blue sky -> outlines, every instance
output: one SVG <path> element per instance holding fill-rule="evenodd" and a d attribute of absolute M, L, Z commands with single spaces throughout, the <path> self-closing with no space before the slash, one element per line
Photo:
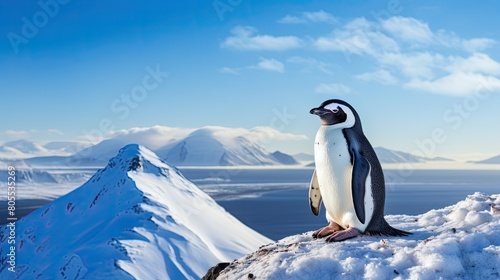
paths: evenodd
<path fill-rule="evenodd" d="M 81 139 L 85 133 L 99 131 L 106 134 L 116 130 L 157 125 L 186 128 L 194 128 L 209 125 L 250 128 L 257 126 L 270 126 L 282 132 L 307 135 L 308 139 L 275 143 L 270 149 L 279 148 L 287 152 L 312 152 L 312 142 L 320 121 L 308 113 L 309 109 L 330 98 L 341 98 L 351 103 L 361 116 L 365 132 L 373 145 L 431 156 L 449 156 L 462 159 L 482 158 L 500 153 L 499 140 L 500 70 L 498 2 L 440 1 L 228 1 L 71 1 L 42 0 L 29 2 L 0 1 L 0 74 L 0 92 L 2 99 L 0 142 L 22 138 L 44 141 Z"/>

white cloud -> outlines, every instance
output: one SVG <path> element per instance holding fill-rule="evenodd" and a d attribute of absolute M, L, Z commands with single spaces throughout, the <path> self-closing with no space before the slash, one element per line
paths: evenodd
<path fill-rule="evenodd" d="M 243 135 L 255 141 L 267 141 L 272 140 L 287 141 L 291 141 L 306 140 L 309 138 L 302 134 L 295 134 L 282 132 L 268 126 L 259 126 L 251 129 Z"/>
<path fill-rule="evenodd" d="M 373 81 L 382 84 L 386 85 L 395 84 L 397 83 L 397 79 L 389 72 L 383 69 L 373 72 L 368 72 L 361 74 L 355 76 L 357 79 L 365 81 Z"/>
<path fill-rule="evenodd" d="M 195 129 L 161 126 L 157 125 L 150 127 L 140 127 L 120 130 L 109 132 L 106 136 L 106 138 L 111 138 L 116 139 L 125 143 L 140 143 L 152 149 L 157 149 L 161 147 L 170 141 L 182 138 L 186 136 Z"/>
<path fill-rule="evenodd" d="M 20 130 L 6 130 L 4 133 L 8 136 L 12 138 L 16 138 L 21 139 L 27 138 L 32 134 L 28 131 Z"/>
<path fill-rule="evenodd" d="M 338 95 L 346 94 L 351 92 L 351 89 L 347 86 L 342 84 L 334 83 L 324 84 L 326 83 L 322 83 L 317 86 L 315 90 L 317 93 L 334 94 L 340 94 Z"/>
<path fill-rule="evenodd" d="M 239 50 L 266 50 L 281 51 L 302 47 L 308 42 L 314 50 L 340 52 L 347 56 L 354 54 L 371 58 L 378 64 L 380 70 L 361 74 L 355 76 L 358 80 L 373 81 L 383 84 L 395 84 L 399 82 L 407 88 L 417 89 L 435 93 L 460 95 L 473 92 L 478 79 L 483 80 L 495 90 L 500 76 L 500 62 L 491 57 L 483 51 L 497 44 L 495 40 L 488 38 L 463 38 L 453 32 L 441 29 L 433 30 L 426 22 L 410 17 L 395 16 L 384 20 L 372 21 L 362 18 L 356 18 L 335 29 L 329 34 L 306 40 L 293 36 L 281 36 L 260 35 L 254 27 L 238 26 L 232 30 L 232 35 L 223 42 L 223 47 Z M 335 17 L 323 11 L 286 16 L 278 22 L 285 23 L 293 23 L 334 22 Z M 328 64 L 312 58 L 295 56 L 287 59 L 288 63 L 304 65 L 303 72 L 315 69 L 327 74 L 332 74 Z M 284 64 L 276 59 L 262 59 L 257 65 L 238 69 L 259 69 L 284 73 Z M 316 92 L 339 94 L 349 93 L 351 89 L 346 85 L 334 84 L 321 84 L 316 87 Z M 237 69 L 223 68 L 221 72 L 234 74 Z M 459 55 L 465 51 L 468 55 Z"/>
<path fill-rule="evenodd" d="M 238 69 L 226 67 L 223 67 L 218 70 L 221 73 L 237 75 L 241 74 L 240 73 Z"/>
<path fill-rule="evenodd" d="M 487 76 L 475 73 L 456 72 L 434 80 L 413 80 L 404 85 L 406 88 L 418 89 L 440 94 L 459 96 L 471 95 L 479 91 L 500 92 L 500 81 L 498 78 L 491 76 Z"/>
<path fill-rule="evenodd" d="M 338 51 L 346 53 L 352 53 L 360 55 L 365 54 L 373 56 L 377 56 L 379 53 L 388 52 L 394 52 L 399 51 L 399 47 L 396 41 L 377 30 L 375 24 L 363 18 L 359 18 L 350 22 L 340 29 L 334 30 L 330 36 L 325 36 L 317 38 L 313 43 L 318 50 L 325 51 Z"/>
<path fill-rule="evenodd" d="M 258 35 L 255 28 L 248 26 L 237 26 L 231 30 L 232 36 L 225 39 L 221 46 L 225 48 L 244 51 L 256 51 L 260 50 L 277 51 L 283 51 L 300 47 L 302 40 L 294 36 L 280 36 L 262 35 Z"/>
<path fill-rule="evenodd" d="M 435 54 L 427 52 L 418 52 L 416 53 L 386 53 L 381 55 L 378 60 L 382 65 L 394 67 L 397 70 L 402 72 L 403 74 L 412 79 L 428 78 L 433 78 L 435 74 L 433 70 L 434 69 L 442 66 L 445 60 L 443 56 L 439 54 Z"/>
<path fill-rule="evenodd" d="M 306 20 L 306 19 L 300 16 L 296 16 L 286 15 L 286 16 L 279 20 L 278 21 L 279 23 L 290 24 L 299 24 L 308 22 Z"/>
<path fill-rule="evenodd" d="M 333 65 L 314 59 L 315 58 L 310 58 L 298 56 L 294 56 L 289 58 L 286 61 L 289 63 L 304 65 L 305 67 L 304 71 L 309 72 L 313 69 L 317 69 L 322 72 L 326 74 L 332 75 L 333 73 L 329 68 Z"/>
<path fill-rule="evenodd" d="M 384 20 L 381 22 L 381 26 L 384 30 L 401 39 L 408 42 L 428 43 L 432 42 L 433 38 L 433 34 L 432 32 L 427 24 L 413 18 L 410 18 L 398 16 L 395 16 Z"/>
<path fill-rule="evenodd" d="M 261 58 L 259 63 L 253 68 L 258 69 L 283 73 L 284 71 L 284 64 L 281 62 L 273 58 L 269 59 Z"/>
<path fill-rule="evenodd" d="M 196 131 L 199 128 L 182 128 L 162 126 L 157 125 L 152 127 L 146 127 L 126 129 L 111 132 L 106 135 L 106 139 L 112 139 L 126 143 L 139 143 L 148 147 L 151 149 L 158 149 L 170 142 L 181 139 L 187 136 L 192 132 Z M 222 137 L 235 137 L 242 136 L 254 141 L 259 141 L 264 142 L 272 140 L 287 141 L 303 140 L 308 138 L 304 135 L 300 134 L 285 133 L 268 126 L 260 126 L 249 129 L 241 128 L 233 128 L 216 126 L 204 127 L 209 128 L 213 131 L 213 133 Z"/>
<path fill-rule="evenodd" d="M 464 50 L 472 53 L 476 52 L 483 51 L 495 45 L 496 41 L 492 39 L 486 38 L 477 38 L 467 39 L 461 38 L 453 32 L 448 31 L 440 29 L 434 35 L 434 40 L 437 45 L 439 45 L 450 48 L 455 48 Z"/>
<path fill-rule="evenodd" d="M 414 18 L 397 16 L 395 16 L 380 22 L 381 28 L 397 38 L 410 43 L 416 43 L 424 45 L 438 45 L 446 47 L 463 49 L 464 50 L 472 53 L 484 50 L 491 47 L 495 44 L 494 40 L 487 38 L 477 38 L 467 39 L 461 38 L 457 35 L 455 33 L 440 29 L 434 32 L 429 28 L 428 24 Z"/>
<path fill-rule="evenodd" d="M 418 53 L 388 53 L 383 55 L 379 58 L 379 62 L 386 67 L 392 66 L 410 79 L 405 85 L 406 88 L 419 89 L 434 93 L 452 95 L 459 95 L 474 94 L 476 88 L 482 84 L 487 85 L 493 91 L 497 90 L 500 73 L 500 63 L 494 60 L 486 54 L 479 53 L 475 53 L 468 57 L 454 56 L 444 56 L 440 54 L 434 54 L 427 52 L 422 52 Z"/>
<path fill-rule="evenodd" d="M 473 52 L 482 51 L 495 45 L 496 43 L 494 40 L 486 38 L 476 38 L 468 40 L 463 40 L 462 43 L 464 49 L 470 52 Z"/>
<path fill-rule="evenodd" d="M 450 72 L 476 72 L 480 73 L 496 75 L 500 75 L 500 63 L 492 59 L 487 54 L 479 53 L 475 53 L 467 58 L 459 57 L 448 57 L 449 64 L 445 66 L 445 69 Z"/>
<path fill-rule="evenodd" d="M 339 22 L 337 21 L 339 20 L 329 13 L 326 12 L 322 10 L 315 12 L 303 12 L 298 16 L 296 16 L 288 15 L 277 21 L 280 23 L 289 24 L 291 24 L 314 23 L 327 23 L 331 24 Z"/>
<path fill-rule="evenodd" d="M 52 134 L 63 135 L 65 134 L 61 131 L 57 129 L 48 129 L 47 132 L 48 134 Z"/>

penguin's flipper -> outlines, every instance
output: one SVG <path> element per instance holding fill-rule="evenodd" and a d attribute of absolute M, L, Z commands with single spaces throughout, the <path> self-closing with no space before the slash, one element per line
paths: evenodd
<path fill-rule="evenodd" d="M 322 198 L 316 173 L 315 169 L 311 180 L 309 192 L 309 199 L 311 211 L 312 211 L 314 215 L 318 216 L 319 215 Z"/>
<path fill-rule="evenodd" d="M 353 203 L 357 217 L 361 223 L 365 224 L 365 204 L 364 202 L 366 187 L 372 187 L 370 186 L 366 186 L 367 177 L 370 172 L 370 165 L 367 159 L 356 151 L 351 148 L 351 157 L 353 161 L 352 184 L 352 193 Z"/>

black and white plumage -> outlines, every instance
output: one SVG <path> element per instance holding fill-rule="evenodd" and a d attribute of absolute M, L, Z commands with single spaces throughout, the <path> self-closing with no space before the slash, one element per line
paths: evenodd
<path fill-rule="evenodd" d="M 313 237 L 327 237 L 327 241 L 339 241 L 357 236 L 359 234 L 401 236 L 405 236 L 411 234 L 391 227 L 384 218 L 385 193 L 385 183 L 381 165 L 372 146 L 364 135 L 359 116 L 352 106 L 344 101 L 336 99 L 324 101 L 319 107 L 311 109 L 310 113 L 320 116 L 322 124 L 316 135 L 315 142 L 315 170 L 311 181 L 309 198 L 312 212 L 318 216 L 321 202 L 325 205 L 327 219 L 330 225 L 315 232 Z"/>

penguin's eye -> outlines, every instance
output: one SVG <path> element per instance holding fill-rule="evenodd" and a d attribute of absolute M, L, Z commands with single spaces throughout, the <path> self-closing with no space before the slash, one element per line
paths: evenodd
<path fill-rule="evenodd" d="M 331 111 L 334 113 L 336 113 L 340 110 L 337 108 L 333 108 L 335 109 L 331 109 Z"/>

